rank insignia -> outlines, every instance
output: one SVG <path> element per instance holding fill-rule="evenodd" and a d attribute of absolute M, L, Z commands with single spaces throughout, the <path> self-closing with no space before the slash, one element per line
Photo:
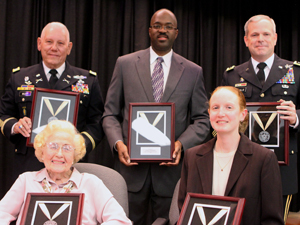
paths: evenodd
<path fill-rule="evenodd" d="M 94 76 L 97 76 L 97 73 L 91 70 L 90 69 L 89 73 Z"/>
<path fill-rule="evenodd" d="M 227 68 L 226 71 L 227 72 L 233 70 L 235 67 L 235 65 L 232 66 Z"/>
<path fill-rule="evenodd" d="M 81 79 L 86 79 L 88 77 L 81 75 L 74 75 L 73 77 L 74 79 L 78 79 L 83 80 Z"/>
<path fill-rule="evenodd" d="M 19 67 L 12 69 L 13 74 L 14 73 L 20 71 L 20 67 Z"/>
<path fill-rule="evenodd" d="M 43 81 L 43 80 L 41 77 L 40 79 L 36 79 L 36 83 L 41 82 L 39 81 Z"/>
<path fill-rule="evenodd" d="M 282 85 L 283 90 L 284 89 L 288 89 L 289 87 L 289 85 Z"/>
<path fill-rule="evenodd" d="M 282 66 L 278 66 L 279 70 L 280 69 L 284 68 Z"/>
<path fill-rule="evenodd" d="M 89 91 L 88 84 L 85 84 L 81 82 L 77 82 L 76 85 L 72 85 L 72 91 L 75 92 L 87 94 L 89 94 Z"/>
<path fill-rule="evenodd" d="M 31 96 L 32 92 L 33 91 L 21 91 L 19 94 L 20 97 L 27 97 Z"/>
<path fill-rule="evenodd" d="M 71 76 L 69 75 L 66 76 L 69 78 L 71 78 Z"/>
<path fill-rule="evenodd" d="M 296 61 L 295 60 L 293 64 L 297 66 L 300 66 L 300 62 Z"/>
<path fill-rule="evenodd" d="M 25 76 L 24 79 L 25 84 L 30 85 L 33 83 L 30 81 L 28 76 Z"/>
<path fill-rule="evenodd" d="M 36 77 L 40 77 L 40 74 L 37 74 Z"/>
<path fill-rule="evenodd" d="M 21 87 L 18 87 L 17 90 L 26 90 L 33 91 L 34 89 L 34 85 L 21 85 Z"/>
<path fill-rule="evenodd" d="M 294 75 L 293 68 L 289 68 L 289 69 L 285 75 L 280 79 L 275 83 L 282 84 L 295 84 Z"/>

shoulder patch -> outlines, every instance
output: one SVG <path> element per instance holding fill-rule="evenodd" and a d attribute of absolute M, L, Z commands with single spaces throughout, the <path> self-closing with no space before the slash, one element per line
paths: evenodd
<path fill-rule="evenodd" d="M 300 62 L 298 61 L 294 61 L 294 63 L 293 64 L 297 66 L 300 66 Z"/>
<path fill-rule="evenodd" d="M 226 71 L 227 72 L 233 70 L 235 67 L 235 65 L 232 66 L 227 68 Z"/>
<path fill-rule="evenodd" d="M 11 70 L 13 71 L 11 72 L 15 73 L 19 71 L 20 71 L 20 67 L 18 67 Z"/>
<path fill-rule="evenodd" d="M 97 73 L 91 70 L 89 70 L 89 73 L 94 76 L 97 76 Z"/>

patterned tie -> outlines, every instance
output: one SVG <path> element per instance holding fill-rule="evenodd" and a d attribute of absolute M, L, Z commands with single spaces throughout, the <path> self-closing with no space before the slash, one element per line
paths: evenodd
<path fill-rule="evenodd" d="M 153 94 L 155 101 L 156 102 L 160 102 L 163 94 L 164 76 L 163 68 L 162 65 L 163 59 L 162 57 L 158 57 L 152 75 L 152 82 Z"/>
<path fill-rule="evenodd" d="M 260 63 L 256 66 L 260 69 L 259 70 L 257 74 L 257 76 L 262 86 L 264 85 L 265 81 L 265 77 L 264 68 L 267 66 L 266 63 L 262 62 Z"/>
<path fill-rule="evenodd" d="M 55 75 L 58 73 L 57 70 L 53 69 L 51 69 L 49 73 L 51 74 L 51 76 L 49 80 L 49 82 L 51 89 L 53 89 L 55 85 L 58 80 L 57 76 Z"/>

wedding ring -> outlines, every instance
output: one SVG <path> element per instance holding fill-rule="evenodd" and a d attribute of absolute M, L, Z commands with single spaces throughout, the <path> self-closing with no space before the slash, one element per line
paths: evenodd
<path fill-rule="evenodd" d="M 21 129 L 24 127 L 21 125 L 18 127 Z"/>

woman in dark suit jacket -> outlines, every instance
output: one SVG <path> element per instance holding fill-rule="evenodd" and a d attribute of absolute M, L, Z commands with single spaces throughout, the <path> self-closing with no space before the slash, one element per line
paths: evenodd
<path fill-rule="evenodd" d="M 273 152 L 251 141 L 244 135 L 239 132 L 239 127 L 241 123 L 245 118 L 247 114 L 246 103 L 244 96 L 239 90 L 233 87 L 223 86 L 216 89 L 212 94 L 209 104 L 210 121 L 212 126 L 217 132 L 217 136 L 208 142 L 199 146 L 189 149 L 185 152 L 184 161 L 182 169 L 178 203 L 181 211 L 187 192 L 238 197 L 246 199 L 244 211 L 241 224 L 257 225 L 260 224 L 283 224 L 282 191 L 281 180 L 277 158 Z"/>

